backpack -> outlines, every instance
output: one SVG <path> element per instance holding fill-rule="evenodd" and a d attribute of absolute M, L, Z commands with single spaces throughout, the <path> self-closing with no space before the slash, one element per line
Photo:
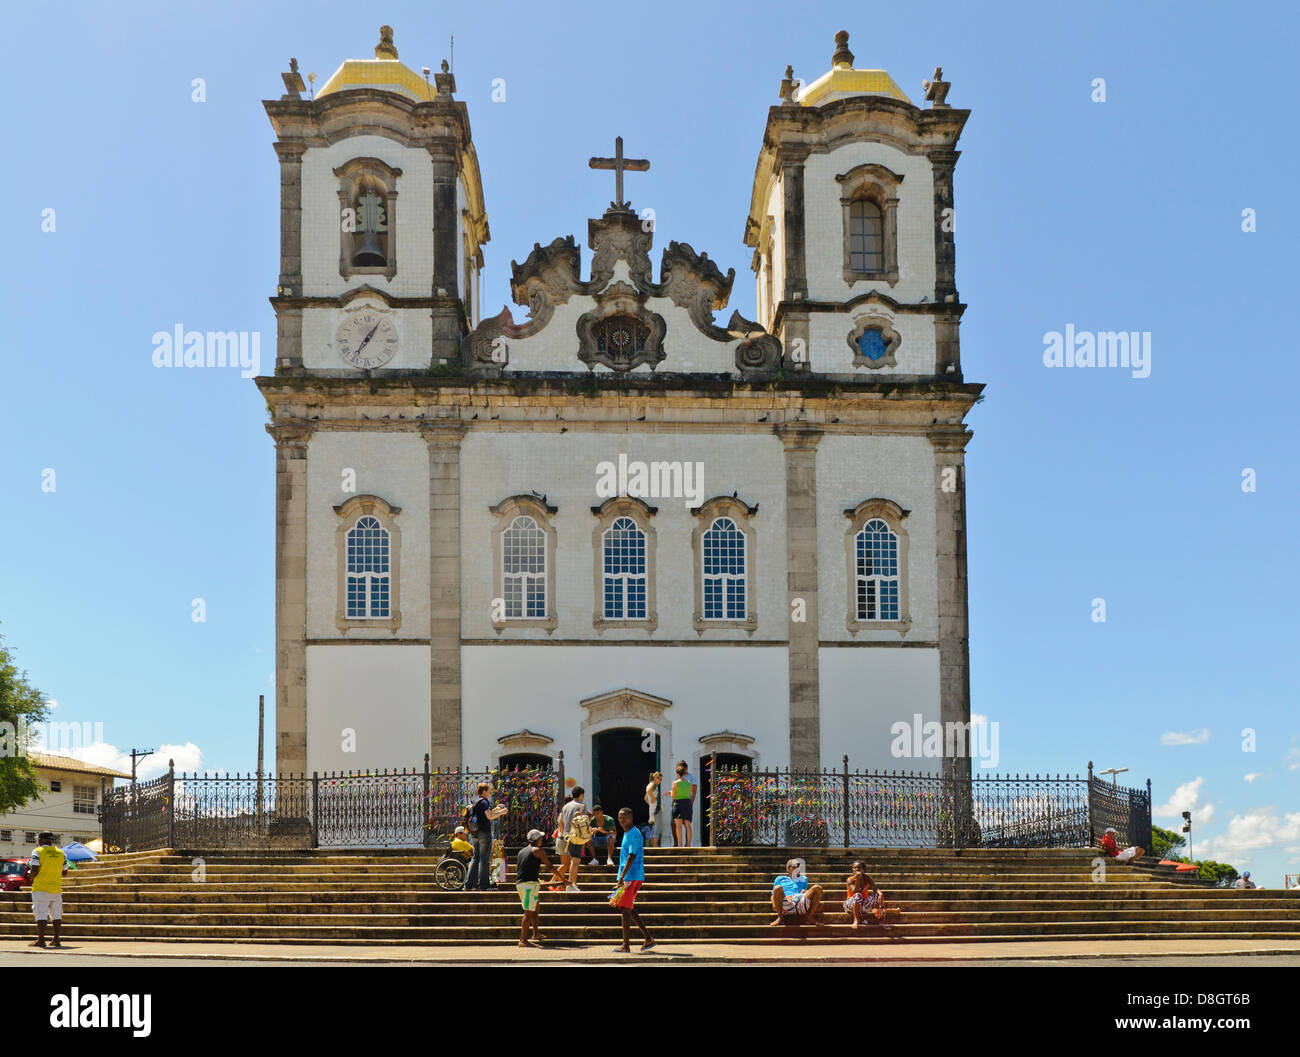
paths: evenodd
<path fill-rule="evenodd" d="M 462 815 L 462 823 L 471 835 L 476 835 L 479 831 L 479 824 L 473 810 L 474 805 L 472 804 L 464 808 Z"/>
<path fill-rule="evenodd" d="M 579 844 L 584 845 L 591 840 L 592 833 L 589 815 L 579 812 L 571 818 L 568 840 L 570 844 Z"/>

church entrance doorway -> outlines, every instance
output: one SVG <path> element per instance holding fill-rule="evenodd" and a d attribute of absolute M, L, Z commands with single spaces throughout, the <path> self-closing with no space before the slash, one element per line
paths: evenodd
<path fill-rule="evenodd" d="M 718 766 L 728 768 L 735 768 L 747 771 L 752 769 L 752 761 L 749 757 L 732 753 L 716 753 L 715 762 L 711 765 L 707 757 L 701 761 L 701 768 L 699 798 L 701 817 L 701 839 L 699 843 L 704 847 L 712 844 L 709 808 L 709 797 L 711 790 L 712 766 Z"/>
<path fill-rule="evenodd" d="M 648 807 L 644 801 L 644 791 L 650 774 L 659 768 L 659 738 L 648 735 L 639 728 L 615 728 L 592 735 L 592 762 L 593 788 L 586 802 L 590 805 L 600 803 L 607 815 L 615 819 L 620 808 L 631 807 L 636 825 L 642 826 L 648 823 Z M 655 746 L 647 751 L 644 745 L 652 739 Z"/>

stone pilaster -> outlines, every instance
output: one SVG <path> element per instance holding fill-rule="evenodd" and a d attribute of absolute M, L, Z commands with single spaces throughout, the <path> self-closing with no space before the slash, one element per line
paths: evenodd
<path fill-rule="evenodd" d="M 301 199 L 302 177 L 302 159 L 306 149 L 305 144 L 294 142 L 279 142 L 275 146 L 281 169 L 281 211 L 280 249 L 281 257 L 279 282 L 281 296 L 299 295 L 302 291 L 301 256 L 302 224 L 302 203 Z"/>
<path fill-rule="evenodd" d="M 434 303 L 431 309 L 432 327 L 431 365 L 461 363 L 460 341 L 465 328 L 461 326 L 466 312 L 460 305 L 459 248 L 456 238 L 457 212 L 457 170 L 454 158 L 434 154 L 432 161 L 433 187 L 433 272 L 431 286 Z"/>
<path fill-rule="evenodd" d="M 784 446 L 786 477 L 786 540 L 788 580 L 787 615 L 789 634 L 789 711 L 790 765 L 797 767 L 818 767 L 820 759 L 818 556 L 817 540 L 815 454 L 822 431 L 802 424 L 786 424 L 775 428 Z M 803 601 L 802 621 L 794 620 L 796 599 Z"/>
<path fill-rule="evenodd" d="M 928 153 L 932 165 L 934 210 L 934 227 L 936 274 L 935 301 L 940 304 L 958 299 L 955 283 L 955 213 L 949 213 L 945 223 L 945 211 L 954 209 L 953 173 L 960 151 L 952 150 L 935 150 Z"/>
<path fill-rule="evenodd" d="M 806 299 L 808 295 L 806 268 L 806 239 L 804 197 L 804 163 L 801 155 L 797 160 L 793 158 L 781 159 L 782 197 L 784 205 L 783 221 L 784 269 L 784 284 L 783 299 L 788 300 Z"/>
<path fill-rule="evenodd" d="M 430 423 L 421 427 L 429 452 L 430 656 L 430 764 L 437 769 L 462 766 L 461 655 L 460 450 L 467 427 L 459 421 Z"/>
<path fill-rule="evenodd" d="M 930 437 L 935 457 L 936 545 L 938 585 L 938 613 L 940 680 L 940 720 L 944 723 L 970 723 L 967 556 L 964 451 L 972 435 L 968 430 L 954 432 L 932 433 Z M 968 754 L 966 759 L 951 764 L 962 776 L 970 776 L 970 762 Z"/>
<path fill-rule="evenodd" d="M 307 591 L 307 483 L 308 445 L 314 428 L 306 423 L 291 421 L 266 426 L 276 445 L 276 665 L 275 770 L 298 773 L 307 771 L 307 702 L 306 673 Z"/>

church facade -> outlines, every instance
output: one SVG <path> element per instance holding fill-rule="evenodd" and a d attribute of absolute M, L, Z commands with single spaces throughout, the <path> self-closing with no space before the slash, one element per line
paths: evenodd
<path fill-rule="evenodd" d="M 281 168 L 281 242 L 275 374 L 257 379 L 270 411 L 276 461 L 276 766 L 283 773 L 418 766 L 427 751 L 435 768 L 549 762 L 564 750 L 566 773 L 609 803 L 682 758 L 698 776 L 707 757 L 762 766 L 817 766 L 937 770 L 943 763 L 896 756 L 895 723 L 969 723 L 964 451 L 971 435 L 964 421 L 983 387 L 963 380 L 958 335 L 963 308 L 955 284 L 953 181 L 957 141 L 969 112 L 948 106 L 940 70 L 915 106 L 884 71 L 858 68 L 841 32 L 827 74 L 802 84 L 788 67 L 768 116 L 742 233 L 756 281 L 757 321 L 724 312 L 736 277 L 683 241 L 656 248 L 654 226 L 624 198 L 624 176 L 649 164 L 616 151 L 589 164 L 613 170 L 615 200 L 586 226 L 587 261 L 573 235 L 537 243 L 511 271 L 513 311 L 482 312 L 479 279 L 490 229 L 468 115 L 447 65 L 430 80 L 403 65 L 386 26 L 373 59 L 347 61 L 310 99 L 293 63 L 281 99 L 266 102 Z"/>

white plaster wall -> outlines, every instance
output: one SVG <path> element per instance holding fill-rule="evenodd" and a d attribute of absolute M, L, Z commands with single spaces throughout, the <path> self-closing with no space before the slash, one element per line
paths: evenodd
<path fill-rule="evenodd" d="M 804 170 L 806 269 L 810 299 L 842 301 L 875 288 L 901 302 L 916 303 L 923 295 L 933 298 L 935 281 L 933 181 L 930 161 L 923 155 L 907 154 L 890 145 L 877 142 L 851 141 L 827 153 L 809 155 Z M 862 164 L 880 164 L 903 176 L 898 195 L 898 246 L 899 280 L 892 289 L 884 280 L 860 280 L 849 286 L 843 280 L 844 252 L 844 227 L 841 200 L 842 186 L 835 178 Z"/>
<path fill-rule="evenodd" d="M 922 714 L 922 723 L 939 719 L 939 650 L 883 647 L 821 648 L 819 661 L 821 761 L 823 767 L 838 767 L 847 752 L 851 769 L 940 771 L 941 761 L 891 756 L 891 725 L 901 720 L 911 726 L 916 712 Z"/>
<path fill-rule="evenodd" d="M 851 525 L 842 512 L 870 498 L 889 498 L 911 514 L 902 523 L 908 534 L 908 609 L 913 622 L 905 641 L 938 641 L 935 497 L 935 473 L 933 449 L 926 437 L 881 434 L 856 436 L 828 435 L 819 444 L 816 459 L 820 638 L 824 641 L 853 641 L 846 624 L 851 604 L 844 536 Z M 901 641 L 898 631 L 859 631 L 855 641 Z"/>
<path fill-rule="evenodd" d="M 540 628 L 507 628 L 503 637 L 554 639 L 594 638 L 595 580 L 592 533 L 597 519 L 590 509 L 605 500 L 596 494 L 597 464 L 626 453 L 629 460 L 703 462 L 704 498 L 733 493 L 759 509 L 753 520 L 758 624 L 753 640 L 786 639 L 786 517 L 783 449 L 778 437 L 707 433 L 519 433 L 473 430 L 463 440 L 461 458 L 462 634 L 467 638 L 497 638 L 489 616 L 495 581 L 491 534 L 497 522 L 489 507 L 512 495 L 537 491 L 557 508 L 557 629 L 550 635 Z M 651 519 L 656 532 L 656 584 L 659 625 L 652 638 L 698 640 L 694 626 L 694 560 L 691 537 L 698 520 L 689 513 L 685 499 L 646 499 L 659 512 Z M 620 638 L 645 641 L 645 630 L 610 630 L 599 636 L 604 640 Z M 750 639 L 743 629 L 710 629 L 704 637 Z"/>
<path fill-rule="evenodd" d="M 421 768 L 430 743 L 430 652 L 428 646 L 369 644 L 361 645 L 311 646 L 307 647 L 307 768 L 309 772 L 385 768 Z M 355 731 L 355 752 L 343 752 L 344 729 Z"/>
<path fill-rule="evenodd" d="M 304 293 L 309 296 L 336 296 L 353 287 L 366 284 L 398 296 L 428 296 L 430 277 L 433 273 L 433 191 L 431 159 L 426 150 L 407 147 L 383 136 L 367 134 L 347 137 L 331 145 L 306 150 L 302 163 L 302 258 Z M 356 157 L 375 157 L 403 172 L 397 183 L 396 230 L 397 273 L 391 281 L 385 275 L 363 275 L 345 279 L 339 274 L 341 215 L 338 195 L 339 181 L 332 170 Z"/>
<path fill-rule="evenodd" d="M 935 367 L 935 337 L 933 317 L 919 314 L 892 312 L 882 305 L 873 303 L 860 305 L 850 312 L 819 312 L 812 315 L 809 328 L 810 345 L 809 358 L 811 369 L 816 372 L 851 374 L 868 381 L 877 376 L 902 375 L 933 376 Z M 899 346 L 895 353 L 896 365 L 879 367 L 853 366 L 853 350 L 848 343 L 848 338 L 855 328 L 858 317 L 864 315 L 886 319 L 899 336 Z"/>
<path fill-rule="evenodd" d="M 416 432 L 324 432 L 313 434 L 308 447 L 307 494 L 307 577 L 308 639 L 335 638 L 341 634 L 336 625 L 338 567 L 337 527 L 342 521 L 332 508 L 355 494 L 373 494 L 402 509 L 396 520 L 401 532 L 398 604 L 403 621 L 395 637 L 388 629 L 350 629 L 347 638 L 405 639 L 429 637 L 429 498 L 427 445 Z M 356 493 L 342 492 L 343 469 L 356 470 Z"/>
<path fill-rule="evenodd" d="M 306 308 L 303 314 L 303 365 L 310 369 L 332 371 L 345 375 L 363 376 L 364 372 L 355 368 L 339 355 L 335 347 L 337 329 L 347 316 L 360 310 L 372 310 L 392 321 L 398 337 L 398 352 L 382 369 L 420 369 L 429 367 L 432 345 L 432 323 L 429 309 L 390 309 L 380 298 L 358 297 L 342 308 Z"/>
<path fill-rule="evenodd" d="M 537 645 L 463 646 L 463 741 L 467 763 L 477 767 L 489 762 L 500 748 L 497 739 L 525 727 L 553 738 L 552 753 L 564 749 L 566 772 L 589 790 L 592 786 L 590 747 L 580 735 L 588 714 L 579 701 L 625 687 L 673 701 L 664 714 L 672 730 L 655 732 L 667 742 L 661 745 L 661 766 L 667 775 L 676 759 L 686 758 L 698 776 L 699 738 L 725 729 L 754 738 L 761 766 L 789 765 L 788 659 L 785 647 L 612 647 L 576 646 L 560 649 Z M 599 729 L 637 724 L 611 723 Z"/>

